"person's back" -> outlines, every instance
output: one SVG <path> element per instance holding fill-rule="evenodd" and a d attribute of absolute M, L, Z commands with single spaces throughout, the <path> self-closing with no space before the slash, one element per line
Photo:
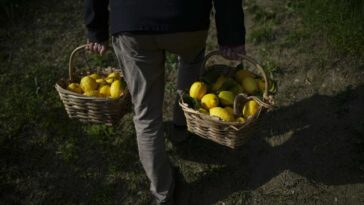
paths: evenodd
<path fill-rule="evenodd" d="M 116 32 L 120 30 L 127 31 L 143 31 L 168 32 L 180 32 L 202 30 L 207 28 L 209 24 L 209 15 L 211 7 L 211 0 L 155 0 L 151 1 L 139 0 L 124 0 L 120 1 L 114 0 L 110 0 L 111 13 L 111 25 L 113 26 L 112 30 Z"/>
<path fill-rule="evenodd" d="M 108 26 L 109 14 L 108 9 L 110 7 L 110 30 L 113 35 L 121 32 L 148 33 L 165 33 L 188 32 L 208 29 L 211 10 L 213 3 L 216 11 L 216 21 L 218 33 L 218 40 L 220 45 L 227 46 L 241 45 L 245 43 L 245 39 L 244 16 L 241 4 L 241 0 L 149 0 L 110 0 L 110 6 L 108 6 L 109 0 L 86 0 L 86 25 L 89 31 L 89 39 L 94 42 L 102 42 L 108 39 Z"/>

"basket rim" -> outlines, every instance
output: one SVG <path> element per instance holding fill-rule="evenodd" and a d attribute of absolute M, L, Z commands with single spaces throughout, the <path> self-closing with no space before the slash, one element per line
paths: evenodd
<path fill-rule="evenodd" d="M 189 107 L 188 104 L 184 103 L 182 99 L 180 99 L 179 102 L 179 104 L 182 108 L 184 112 L 188 112 L 192 114 L 197 115 L 201 118 L 205 120 L 207 120 L 213 123 L 217 123 L 221 125 L 224 125 L 228 126 L 237 131 L 242 129 L 248 126 L 253 122 L 256 121 L 256 120 L 262 111 L 263 108 L 260 105 L 259 111 L 253 116 L 247 119 L 246 122 L 230 122 L 224 121 L 220 119 L 217 117 L 212 116 L 201 113 Z"/>

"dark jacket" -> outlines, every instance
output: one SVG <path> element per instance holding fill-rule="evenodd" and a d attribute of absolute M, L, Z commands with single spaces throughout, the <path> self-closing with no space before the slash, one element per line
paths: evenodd
<path fill-rule="evenodd" d="M 86 10 L 85 21 L 88 32 L 88 38 L 93 42 L 102 42 L 107 40 L 109 35 L 109 17 L 110 15 L 111 33 L 114 34 L 125 32 L 148 33 L 167 33 L 195 31 L 208 29 L 211 10 L 213 4 L 216 11 L 215 17 L 217 27 L 218 41 L 220 45 L 231 46 L 241 45 L 245 43 L 245 38 L 244 15 L 242 7 L 242 0 L 110 0 L 110 5 L 108 0 L 86 0 Z"/>

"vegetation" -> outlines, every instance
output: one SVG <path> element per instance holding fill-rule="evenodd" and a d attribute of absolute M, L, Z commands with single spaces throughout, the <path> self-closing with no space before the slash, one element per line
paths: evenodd
<path fill-rule="evenodd" d="M 359 204 L 363 202 L 364 184 L 364 153 L 362 148 L 364 144 L 364 126 L 362 105 L 364 101 L 363 22 L 363 2 L 359 0 L 304 0 L 260 1 L 250 0 L 245 4 L 247 29 L 247 53 L 263 64 L 264 68 L 272 72 L 279 89 L 275 97 L 276 109 L 267 115 L 261 127 L 254 135 L 251 141 L 240 149 L 234 151 L 198 137 L 193 137 L 185 143 L 177 146 L 166 140 L 167 151 L 173 163 L 180 167 L 186 184 L 182 189 L 192 191 L 188 201 L 180 204 Z M 0 49 L 0 204 L 146 204 L 150 198 L 147 179 L 139 162 L 132 113 L 127 114 L 116 127 L 84 124 L 68 118 L 53 84 L 62 77 L 67 77 L 67 65 L 70 52 L 85 41 L 82 13 L 83 3 L 79 1 L 38 0 L 34 1 L 14 0 L 0 0 L 1 11 Z M 164 111 L 166 124 L 170 122 L 174 105 L 177 56 L 168 54 L 166 65 L 166 86 Z M 216 32 L 212 23 L 208 43 L 208 50 L 216 49 Z M 98 56 L 91 56 L 92 61 L 96 64 L 105 64 Z"/>
<path fill-rule="evenodd" d="M 364 52 L 364 25 L 363 21 L 364 17 L 364 2 L 360 0 L 336 0 L 332 1 L 328 0 L 321 0 L 319 1 L 311 0 L 301 1 L 291 4 L 292 8 L 300 12 L 309 32 L 314 33 L 318 36 L 321 35 L 323 40 L 327 40 L 328 45 L 333 48 L 344 54 L 355 55 L 362 55 Z"/>

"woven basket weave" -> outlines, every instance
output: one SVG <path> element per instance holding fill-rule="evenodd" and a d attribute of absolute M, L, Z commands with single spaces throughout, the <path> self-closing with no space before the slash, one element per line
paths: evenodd
<path fill-rule="evenodd" d="M 91 97 L 76 93 L 70 91 L 66 89 L 68 84 L 75 81 L 76 77 L 73 63 L 74 61 L 75 54 L 84 49 L 86 45 L 83 45 L 76 48 L 71 54 L 69 60 L 69 78 L 60 80 L 56 83 L 55 87 L 58 93 L 68 115 L 72 119 L 77 119 L 83 122 L 90 123 L 105 124 L 110 126 L 115 125 L 128 110 L 131 104 L 130 101 L 130 96 L 126 88 L 124 95 L 119 98 L 115 99 L 109 98 L 95 97 Z M 122 77 L 121 71 L 117 69 L 111 68 L 100 70 L 95 68 L 88 71 L 101 73 L 106 75 L 112 72 L 119 72 Z"/>
<path fill-rule="evenodd" d="M 254 132 L 255 129 L 259 129 L 261 125 L 260 121 L 261 117 L 268 109 L 272 108 L 272 96 L 268 96 L 268 82 L 266 74 L 262 67 L 252 58 L 244 55 L 242 58 L 254 66 L 262 75 L 265 81 L 265 89 L 263 95 L 263 100 L 260 99 L 254 96 L 248 96 L 242 92 L 235 97 L 234 104 L 234 116 L 241 116 L 242 105 L 249 100 L 255 100 L 260 106 L 258 112 L 253 116 L 247 119 L 246 123 L 236 122 L 229 122 L 223 121 L 216 117 L 201 113 L 198 111 L 192 108 L 184 101 L 182 95 L 179 101 L 179 104 L 184 112 L 187 123 L 188 131 L 206 139 L 213 141 L 217 143 L 234 149 L 242 145 L 248 141 Z M 221 53 L 217 51 L 213 51 L 206 56 L 203 63 L 203 67 L 206 68 L 206 63 L 209 58 L 216 55 L 221 55 Z"/>

